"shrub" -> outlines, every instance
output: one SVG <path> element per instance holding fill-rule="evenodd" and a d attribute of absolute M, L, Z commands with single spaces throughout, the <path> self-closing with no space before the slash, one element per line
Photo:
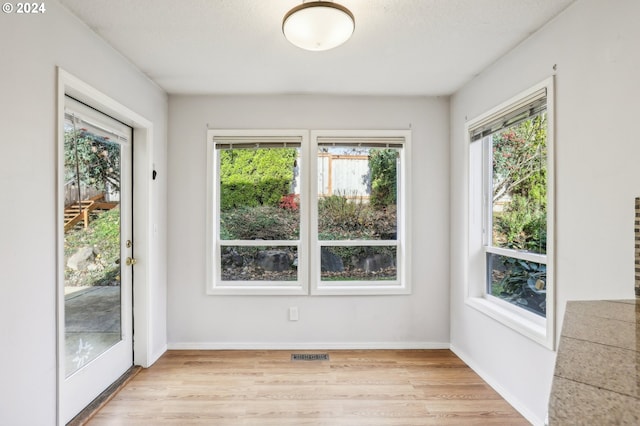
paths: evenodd
<path fill-rule="evenodd" d="M 506 299 L 511 301 L 532 311 L 543 315 L 546 311 L 546 286 L 547 274 L 546 265 L 509 257 L 499 257 L 502 271 L 499 277 L 494 275 L 493 286 L 493 291 Z"/>
<path fill-rule="evenodd" d="M 359 200 L 351 201 L 344 196 L 335 195 L 319 199 L 318 206 L 319 238 L 327 240 L 352 239 L 394 239 L 396 232 L 396 213 L 395 204 L 383 209 L 374 209 L 371 205 Z"/>
<path fill-rule="evenodd" d="M 220 233 L 221 239 L 226 240 L 238 239 L 239 240 L 253 240 L 257 239 L 270 240 L 289 240 L 298 238 L 299 234 L 299 215 L 296 211 L 281 209 L 277 207 L 265 206 L 257 207 L 243 207 L 227 211 L 221 212 L 220 223 L 221 228 Z"/>
<path fill-rule="evenodd" d="M 288 210 L 297 211 L 299 208 L 299 204 L 300 198 L 298 194 L 288 194 L 283 196 L 282 196 L 279 203 L 279 207 L 283 209 Z"/>
<path fill-rule="evenodd" d="M 498 234 L 498 238 L 506 247 L 518 250 L 527 250 L 534 251 L 538 253 L 546 253 L 546 214 L 544 208 L 523 196 L 515 195 L 503 213 L 495 217 Z"/>
<path fill-rule="evenodd" d="M 225 150 L 220 152 L 220 169 L 221 189 L 220 204 L 223 211 L 238 207 L 277 206 L 283 196 L 289 193 L 293 179 L 293 171 L 297 155 L 297 150 L 293 148 L 271 148 L 269 149 L 247 149 Z"/>
<path fill-rule="evenodd" d="M 369 166 L 371 178 L 371 193 L 370 202 L 373 207 L 380 208 L 397 203 L 397 162 L 398 154 L 396 150 L 392 149 L 371 149 L 369 156 Z"/>
<path fill-rule="evenodd" d="M 65 259 L 73 255 L 79 248 L 87 246 L 93 247 L 97 254 L 95 262 L 97 266 L 95 270 L 77 271 L 65 267 L 65 285 L 80 286 L 118 285 L 120 270 L 119 260 L 120 256 L 120 208 L 115 208 L 108 211 L 94 211 L 88 229 L 78 226 L 65 233 L 64 245 Z"/>
<path fill-rule="evenodd" d="M 371 233 L 371 229 L 367 229 L 366 223 L 368 222 L 367 217 L 369 213 L 362 202 L 357 201 L 351 202 L 345 196 L 333 195 L 318 200 L 318 215 L 320 238 L 325 239 L 340 239 L 347 238 L 354 233 L 366 235 Z"/>
<path fill-rule="evenodd" d="M 497 265 L 499 273 L 493 277 L 492 287 L 494 294 L 498 294 L 502 297 L 537 313 L 544 315 L 546 309 L 544 292 L 546 285 L 546 265 L 505 256 L 498 256 Z M 520 195 L 515 195 L 510 203 L 502 214 L 496 217 L 497 238 L 500 239 L 500 244 L 512 249 L 530 251 L 541 254 L 546 253 L 546 213 L 544 208 L 534 201 Z"/>

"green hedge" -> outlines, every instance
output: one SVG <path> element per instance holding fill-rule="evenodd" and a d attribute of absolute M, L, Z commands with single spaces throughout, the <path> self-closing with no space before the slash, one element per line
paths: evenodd
<path fill-rule="evenodd" d="M 220 200 L 222 211 L 240 207 L 277 206 L 282 197 L 290 192 L 293 179 L 293 171 L 297 155 L 297 150 L 293 148 L 271 148 L 267 149 L 247 149 L 225 150 L 220 153 L 221 199 Z"/>

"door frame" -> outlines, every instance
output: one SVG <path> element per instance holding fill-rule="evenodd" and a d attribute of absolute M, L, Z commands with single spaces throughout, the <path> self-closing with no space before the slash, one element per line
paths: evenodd
<path fill-rule="evenodd" d="M 64 180 L 64 105 L 66 94 L 93 107 L 133 128 L 133 222 L 133 235 L 135 247 L 135 256 L 138 261 L 135 268 L 135 283 L 133 287 L 133 364 L 148 367 L 152 362 L 150 339 L 150 284 L 151 280 L 150 255 L 150 240 L 154 232 L 151 214 L 151 175 L 153 168 L 153 126 L 152 122 L 76 77 L 58 66 L 57 111 L 57 153 L 55 190 L 56 194 L 56 270 L 57 284 L 56 293 L 57 389 L 56 396 L 57 424 L 62 425 L 61 399 L 63 383 L 65 379 L 64 366 L 64 283 L 64 224 L 64 192 L 61 185 Z"/>

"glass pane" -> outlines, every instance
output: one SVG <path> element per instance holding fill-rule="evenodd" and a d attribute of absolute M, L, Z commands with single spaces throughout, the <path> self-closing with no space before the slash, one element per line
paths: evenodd
<path fill-rule="evenodd" d="M 300 217 L 299 210 L 300 178 L 300 148 L 252 148 L 250 149 L 231 149 L 218 151 L 219 158 L 220 194 L 220 240 L 297 240 L 299 236 Z"/>
<path fill-rule="evenodd" d="M 545 264 L 537 263 L 491 253 L 487 253 L 487 270 L 489 275 L 487 293 L 544 317 L 546 316 L 546 285 L 547 277 Z"/>
<path fill-rule="evenodd" d="M 492 242 L 493 246 L 542 254 L 546 253 L 547 159 L 546 134 L 546 112 L 492 135 L 493 172 L 492 177 L 492 225 L 493 231 Z"/>
<path fill-rule="evenodd" d="M 321 251 L 321 281 L 388 281 L 397 279 L 397 246 L 322 246 Z"/>
<path fill-rule="evenodd" d="M 297 247 L 293 246 L 222 246 L 220 256 L 222 281 L 297 281 L 297 270 L 298 260 Z"/>
<path fill-rule="evenodd" d="M 397 187 L 399 167 L 399 150 L 394 148 L 390 149 L 381 149 L 365 147 L 330 147 L 320 146 L 318 152 L 318 226 L 319 240 L 395 240 L 397 233 Z"/>
<path fill-rule="evenodd" d="M 64 240 L 65 266 L 64 270 L 65 288 L 65 371 L 67 377 L 121 340 L 120 235 L 120 184 L 121 146 L 105 137 L 94 134 L 73 124 L 69 119 L 65 124 L 65 187 Z"/>

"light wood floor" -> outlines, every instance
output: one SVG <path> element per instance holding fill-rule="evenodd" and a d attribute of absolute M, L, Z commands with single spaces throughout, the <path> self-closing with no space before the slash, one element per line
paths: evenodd
<path fill-rule="evenodd" d="M 457 357 L 448 350 L 395 350 L 391 351 L 329 351 L 330 361 L 291 361 L 291 353 L 310 353 L 303 351 L 168 351 L 151 368 L 141 371 L 105 406 L 89 422 L 89 426 L 110 425 L 182 425 L 195 424 L 218 425 L 325 425 L 329 426 L 350 425 L 364 426 L 381 425 L 526 425 L 530 424 Z"/>

